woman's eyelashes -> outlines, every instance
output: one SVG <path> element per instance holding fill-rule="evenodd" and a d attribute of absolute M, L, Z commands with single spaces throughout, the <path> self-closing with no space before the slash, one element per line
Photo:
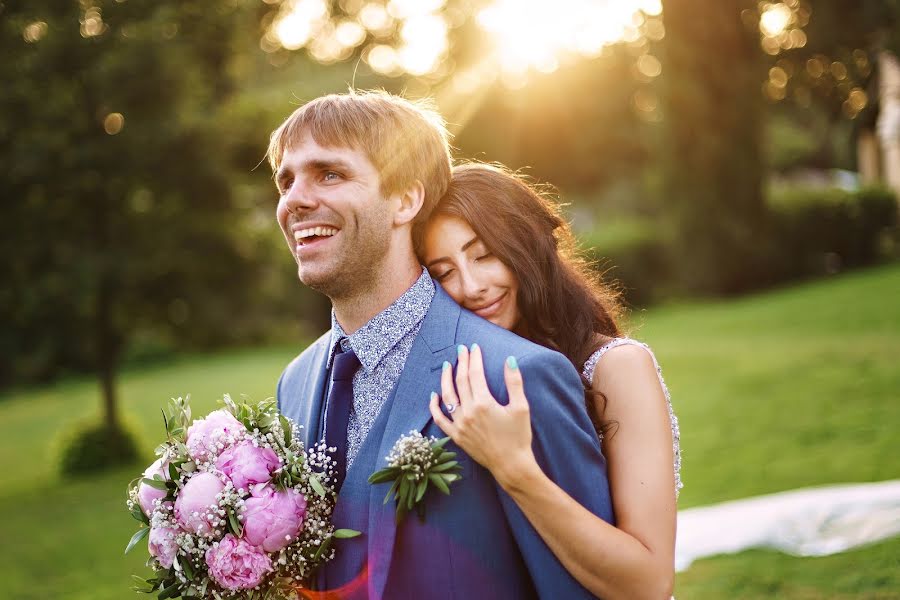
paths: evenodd
<path fill-rule="evenodd" d="M 435 271 L 431 271 L 431 276 L 436 280 L 440 282 L 445 280 L 456 270 L 452 268 L 439 272 Z M 493 254 L 489 252 L 473 257 L 471 260 L 473 263 L 477 263 L 486 259 L 493 258 Z"/>
<path fill-rule="evenodd" d="M 453 270 L 454 269 L 448 269 L 448 270 L 438 273 L 432 273 L 432 275 L 436 280 L 440 282 L 446 279 L 450 274 Z"/>

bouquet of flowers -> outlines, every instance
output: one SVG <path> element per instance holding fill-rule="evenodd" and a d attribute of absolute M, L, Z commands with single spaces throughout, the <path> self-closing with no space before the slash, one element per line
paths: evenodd
<path fill-rule="evenodd" d="M 334 505 L 333 464 L 323 441 L 307 450 L 295 435 L 291 421 L 278 413 L 273 399 L 256 404 L 236 403 L 226 394 L 221 408 L 198 420 L 192 420 L 189 399 L 172 399 L 168 416 L 163 414 L 168 439 L 156 448 L 157 460 L 129 485 L 127 506 L 132 516 L 143 524 L 128 544 L 126 554 L 147 536 L 150 558 L 147 564 L 156 574 L 150 580 L 135 576 L 139 591 L 158 594 L 158 598 L 234 598 L 259 599 L 298 598 L 317 566 L 333 557 L 332 539 L 359 535 L 352 530 L 335 530 L 330 518 Z"/>

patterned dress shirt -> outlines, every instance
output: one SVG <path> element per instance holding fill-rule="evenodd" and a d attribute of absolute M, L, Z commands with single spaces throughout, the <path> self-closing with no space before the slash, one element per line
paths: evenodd
<path fill-rule="evenodd" d="M 349 417 L 347 437 L 347 469 L 349 469 L 380 411 L 396 386 L 416 337 L 435 293 L 435 285 L 424 267 L 421 276 L 407 291 L 388 307 L 348 337 L 332 313 L 331 348 L 327 366 L 329 370 L 339 342 L 344 350 L 353 349 L 362 366 L 353 378 L 353 404 Z"/>

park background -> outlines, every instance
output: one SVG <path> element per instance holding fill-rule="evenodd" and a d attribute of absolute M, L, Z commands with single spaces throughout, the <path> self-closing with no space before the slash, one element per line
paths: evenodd
<path fill-rule="evenodd" d="M 125 485 L 149 463 L 163 431 L 160 411 L 170 397 L 191 394 L 196 413 L 212 409 L 223 393 L 271 396 L 280 371 L 329 321 L 328 300 L 302 287 L 273 216 L 277 198 L 264 157 L 270 131 L 299 104 L 324 93 L 376 88 L 434 100 L 453 132 L 457 157 L 502 162 L 556 188 L 587 255 L 610 282 L 618 282 L 630 310 L 627 329 L 656 349 L 680 419 L 685 483 L 680 509 L 820 484 L 877 481 L 900 477 L 900 277 L 897 192 L 900 188 L 900 2 L 892 1 L 520 0 L 0 0 L 0 159 L 3 163 L 0 277 L 0 597 L 117 599 L 133 597 L 129 573 L 145 573 L 141 552 L 121 554 L 136 524 L 125 510 Z M 829 557 L 799 559 L 763 549 L 698 561 L 676 579 L 678 598 L 896 598 L 900 592 L 900 538 Z"/>

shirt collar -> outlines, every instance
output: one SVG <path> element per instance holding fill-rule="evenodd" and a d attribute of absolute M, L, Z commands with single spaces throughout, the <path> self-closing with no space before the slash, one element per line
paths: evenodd
<path fill-rule="evenodd" d="M 421 322 L 427 312 L 435 293 L 435 284 L 423 266 L 422 274 L 408 290 L 389 306 L 352 334 L 348 336 L 341 327 L 332 311 L 331 319 L 332 327 L 331 340 L 327 368 L 330 368 L 339 342 L 346 351 L 348 346 L 354 351 L 366 372 L 371 372 L 400 340 Z"/>

